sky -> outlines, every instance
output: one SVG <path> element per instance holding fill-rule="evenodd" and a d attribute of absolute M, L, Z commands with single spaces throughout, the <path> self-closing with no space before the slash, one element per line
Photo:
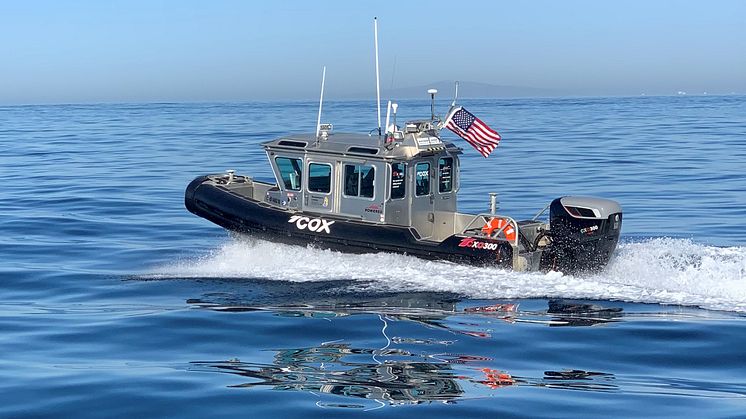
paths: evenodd
<path fill-rule="evenodd" d="M 537 1 L 333 1 L 126 0 L 88 1 L 0 0 L 0 104 L 119 102 L 232 101 L 310 99 L 318 97 L 322 66 L 327 66 L 326 95 L 328 99 L 375 95 L 373 17 L 378 16 L 381 81 L 382 89 L 403 88 L 447 80 L 455 80 L 553 90 L 559 95 L 604 95 L 675 94 L 680 90 L 693 94 L 746 94 L 746 0 L 688 1 L 593 1 L 589 0 Z"/>

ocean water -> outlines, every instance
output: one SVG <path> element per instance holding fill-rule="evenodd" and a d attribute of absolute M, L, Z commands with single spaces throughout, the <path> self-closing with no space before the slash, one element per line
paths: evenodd
<path fill-rule="evenodd" d="M 474 417 L 746 417 L 746 97 L 737 96 L 463 100 L 464 106 L 503 134 L 502 146 L 487 160 L 463 143 L 461 211 L 485 211 L 489 192 L 499 192 L 501 212 L 529 218 L 558 195 L 593 195 L 619 200 L 625 211 L 622 240 L 612 263 L 602 273 L 575 277 L 558 273 L 523 273 L 421 260 L 393 254 L 349 255 L 321 249 L 281 245 L 229 233 L 185 211 L 182 191 L 194 176 L 232 169 L 264 179 L 272 177 L 259 142 L 290 132 L 309 132 L 315 128 L 316 102 L 0 106 L 0 334 L 0 416 L 5 417 Z M 375 127 L 375 108 L 370 102 L 328 102 L 322 117 L 340 131 L 366 132 Z M 428 101 L 400 101 L 400 121 L 428 116 Z"/>

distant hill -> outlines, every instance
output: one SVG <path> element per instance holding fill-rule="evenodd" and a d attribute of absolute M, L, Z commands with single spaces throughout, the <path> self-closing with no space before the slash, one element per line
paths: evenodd
<path fill-rule="evenodd" d="M 513 97 L 533 97 L 556 96 L 563 94 L 558 90 L 516 86 L 496 85 L 485 83 L 466 81 L 459 81 L 459 98 L 490 98 Z M 439 98 L 449 98 L 453 96 L 455 81 L 439 81 L 432 83 L 418 86 L 390 89 L 382 89 L 382 97 L 387 97 L 398 99 L 427 98 L 427 90 L 431 88 L 437 89 Z M 367 97 L 370 95 L 360 95 L 356 97 Z"/>

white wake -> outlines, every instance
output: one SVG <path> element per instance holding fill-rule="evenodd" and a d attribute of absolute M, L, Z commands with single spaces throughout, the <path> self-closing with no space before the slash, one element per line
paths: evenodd
<path fill-rule="evenodd" d="M 359 280 L 353 286 L 366 291 L 446 291 L 481 299 L 528 298 L 572 298 L 689 305 L 711 309 L 746 312 L 746 247 L 717 247 L 701 245 L 685 239 L 656 238 L 638 242 L 620 244 L 611 263 L 603 272 L 589 276 L 569 276 L 558 272 L 542 273 L 519 273 L 497 269 L 423 260 L 402 255 L 384 254 L 353 255 L 326 250 L 285 245 L 247 238 L 234 238 L 210 254 L 200 258 L 181 261 L 155 269 L 153 275 L 157 277 L 221 277 L 262 278 L 297 282 L 329 280 Z"/>

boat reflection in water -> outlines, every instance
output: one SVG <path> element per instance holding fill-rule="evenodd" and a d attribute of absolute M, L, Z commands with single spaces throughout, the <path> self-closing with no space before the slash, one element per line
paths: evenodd
<path fill-rule="evenodd" d="M 583 301 L 560 299 L 547 300 L 547 310 L 521 310 L 518 303 L 507 302 L 485 305 L 466 305 L 458 295 L 450 293 L 422 292 L 410 292 L 408 293 L 391 293 L 372 296 L 348 294 L 342 294 L 331 297 L 306 297 L 299 299 L 281 295 L 268 300 L 255 301 L 248 297 L 244 299 L 232 294 L 206 295 L 198 299 L 188 299 L 187 303 L 199 308 L 229 312 L 270 311 L 280 316 L 321 318 L 326 317 L 339 317 L 357 314 L 377 314 L 400 320 L 410 320 L 433 327 L 446 329 L 457 334 L 466 334 L 479 337 L 479 332 L 475 331 L 453 329 L 442 321 L 456 315 L 473 315 L 492 319 L 497 318 L 508 323 L 527 323 L 544 324 L 548 326 L 591 326 L 617 322 L 623 319 L 624 313 L 622 307 L 607 307 L 600 304 Z"/>
<path fill-rule="evenodd" d="M 274 390 L 294 390 L 376 400 L 390 404 L 409 404 L 438 401 L 451 401 L 462 396 L 464 391 L 459 383 L 461 379 L 448 362 L 397 361 L 375 362 L 375 356 L 392 356 L 420 358 L 406 352 L 393 349 L 382 350 L 353 348 L 346 344 L 326 344 L 317 347 L 290 349 L 277 351 L 272 365 L 245 363 L 236 360 L 223 362 L 194 362 L 193 367 L 201 371 L 216 371 L 238 375 L 253 380 L 233 387 L 271 386 Z M 353 361 L 347 357 L 358 358 L 368 355 L 370 362 Z"/>
<path fill-rule="evenodd" d="M 621 315 L 620 310 L 573 302 L 550 301 L 547 311 L 520 311 L 515 303 L 504 303 L 481 306 L 460 307 L 461 302 L 455 295 L 435 293 L 398 293 L 389 295 L 322 298 L 305 297 L 300 301 L 282 299 L 282 305 L 274 305 L 268 300 L 261 304 L 241 303 L 235 296 L 213 295 L 188 301 L 197 308 L 232 312 L 267 311 L 280 316 L 319 318 L 331 318 L 358 315 L 377 316 L 382 322 L 382 335 L 387 343 L 383 348 L 368 348 L 340 340 L 307 347 L 275 349 L 271 363 L 243 362 L 239 359 L 191 362 L 190 370 L 229 374 L 241 377 L 243 381 L 229 386 L 235 388 L 270 388 L 274 390 L 301 391 L 316 395 L 320 406 L 369 409 L 390 405 L 415 404 L 437 402 L 451 403 L 460 400 L 488 396 L 495 391 L 525 386 L 593 391 L 613 391 L 617 388 L 612 374 L 578 370 L 539 371 L 534 377 L 514 377 L 510 372 L 495 368 L 496 360 L 483 356 L 441 351 L 465 335 L 475 338 L 490 338 L 489 334 L 480 329 L 479 324 L 492 322 L 495 318 L 508 323 L 542 323 L 549 326 L 585 326 L 616 320 Z M 386 331 L 389 321 L 404 321 L 455 334 L 452 341 L 416 337 L 387 336 Z M 354 398 L 360 402 L 340 402 L 337 398 L 323 398 L 322 394 Z"/>
<path fill-rule="evenodd" d="M 416 404 L 434 402 L 454 402 L 460 399 L 486 396 L 488 392 L 507 387 L 522 386 L 593 391 L 613 391 L 617 389 L 612 374 L 579 370 L 545 371 L 542 378 L 512 377 L 508 372 L 486 368 L 458 366 L 470 357 L 454 356 L 430 362 L 413 360 L 419 356 L 403 351 L 393 349 L 385 350 L 353 348 L 346 344 L 326 344 L 315 347 L 277 350 L 272 364 L 247 363 L 237 360 L 190 363 L 193 371 L 227 373 L 242 377 L 248 381 L 229 386 L 235 388 L 269 387 L 274 390 L 291 391 L 304 391 L 313 394 L 325 394 L 372 400 L 384 405 Z M 375 361 L 377 356 L 412 357 L 412 361 Z M 334 407 L 351 407 L 364 408 L 368 406 L 354 403 L 334 403 Z M 348 358 L 358 358 L 369 355 L 371 362 L 354 361 Z"/>
<path fill-rule="evenodd" d="M 621 318 L 623 309 L 619 307 L 606 307 L 596 304 L 581 301 L 567 300 L 549 300 L 547 313 L 553 317 L 554 321 L 552 326 L 593 326 L 593 325 L 619 321 Z"/>

